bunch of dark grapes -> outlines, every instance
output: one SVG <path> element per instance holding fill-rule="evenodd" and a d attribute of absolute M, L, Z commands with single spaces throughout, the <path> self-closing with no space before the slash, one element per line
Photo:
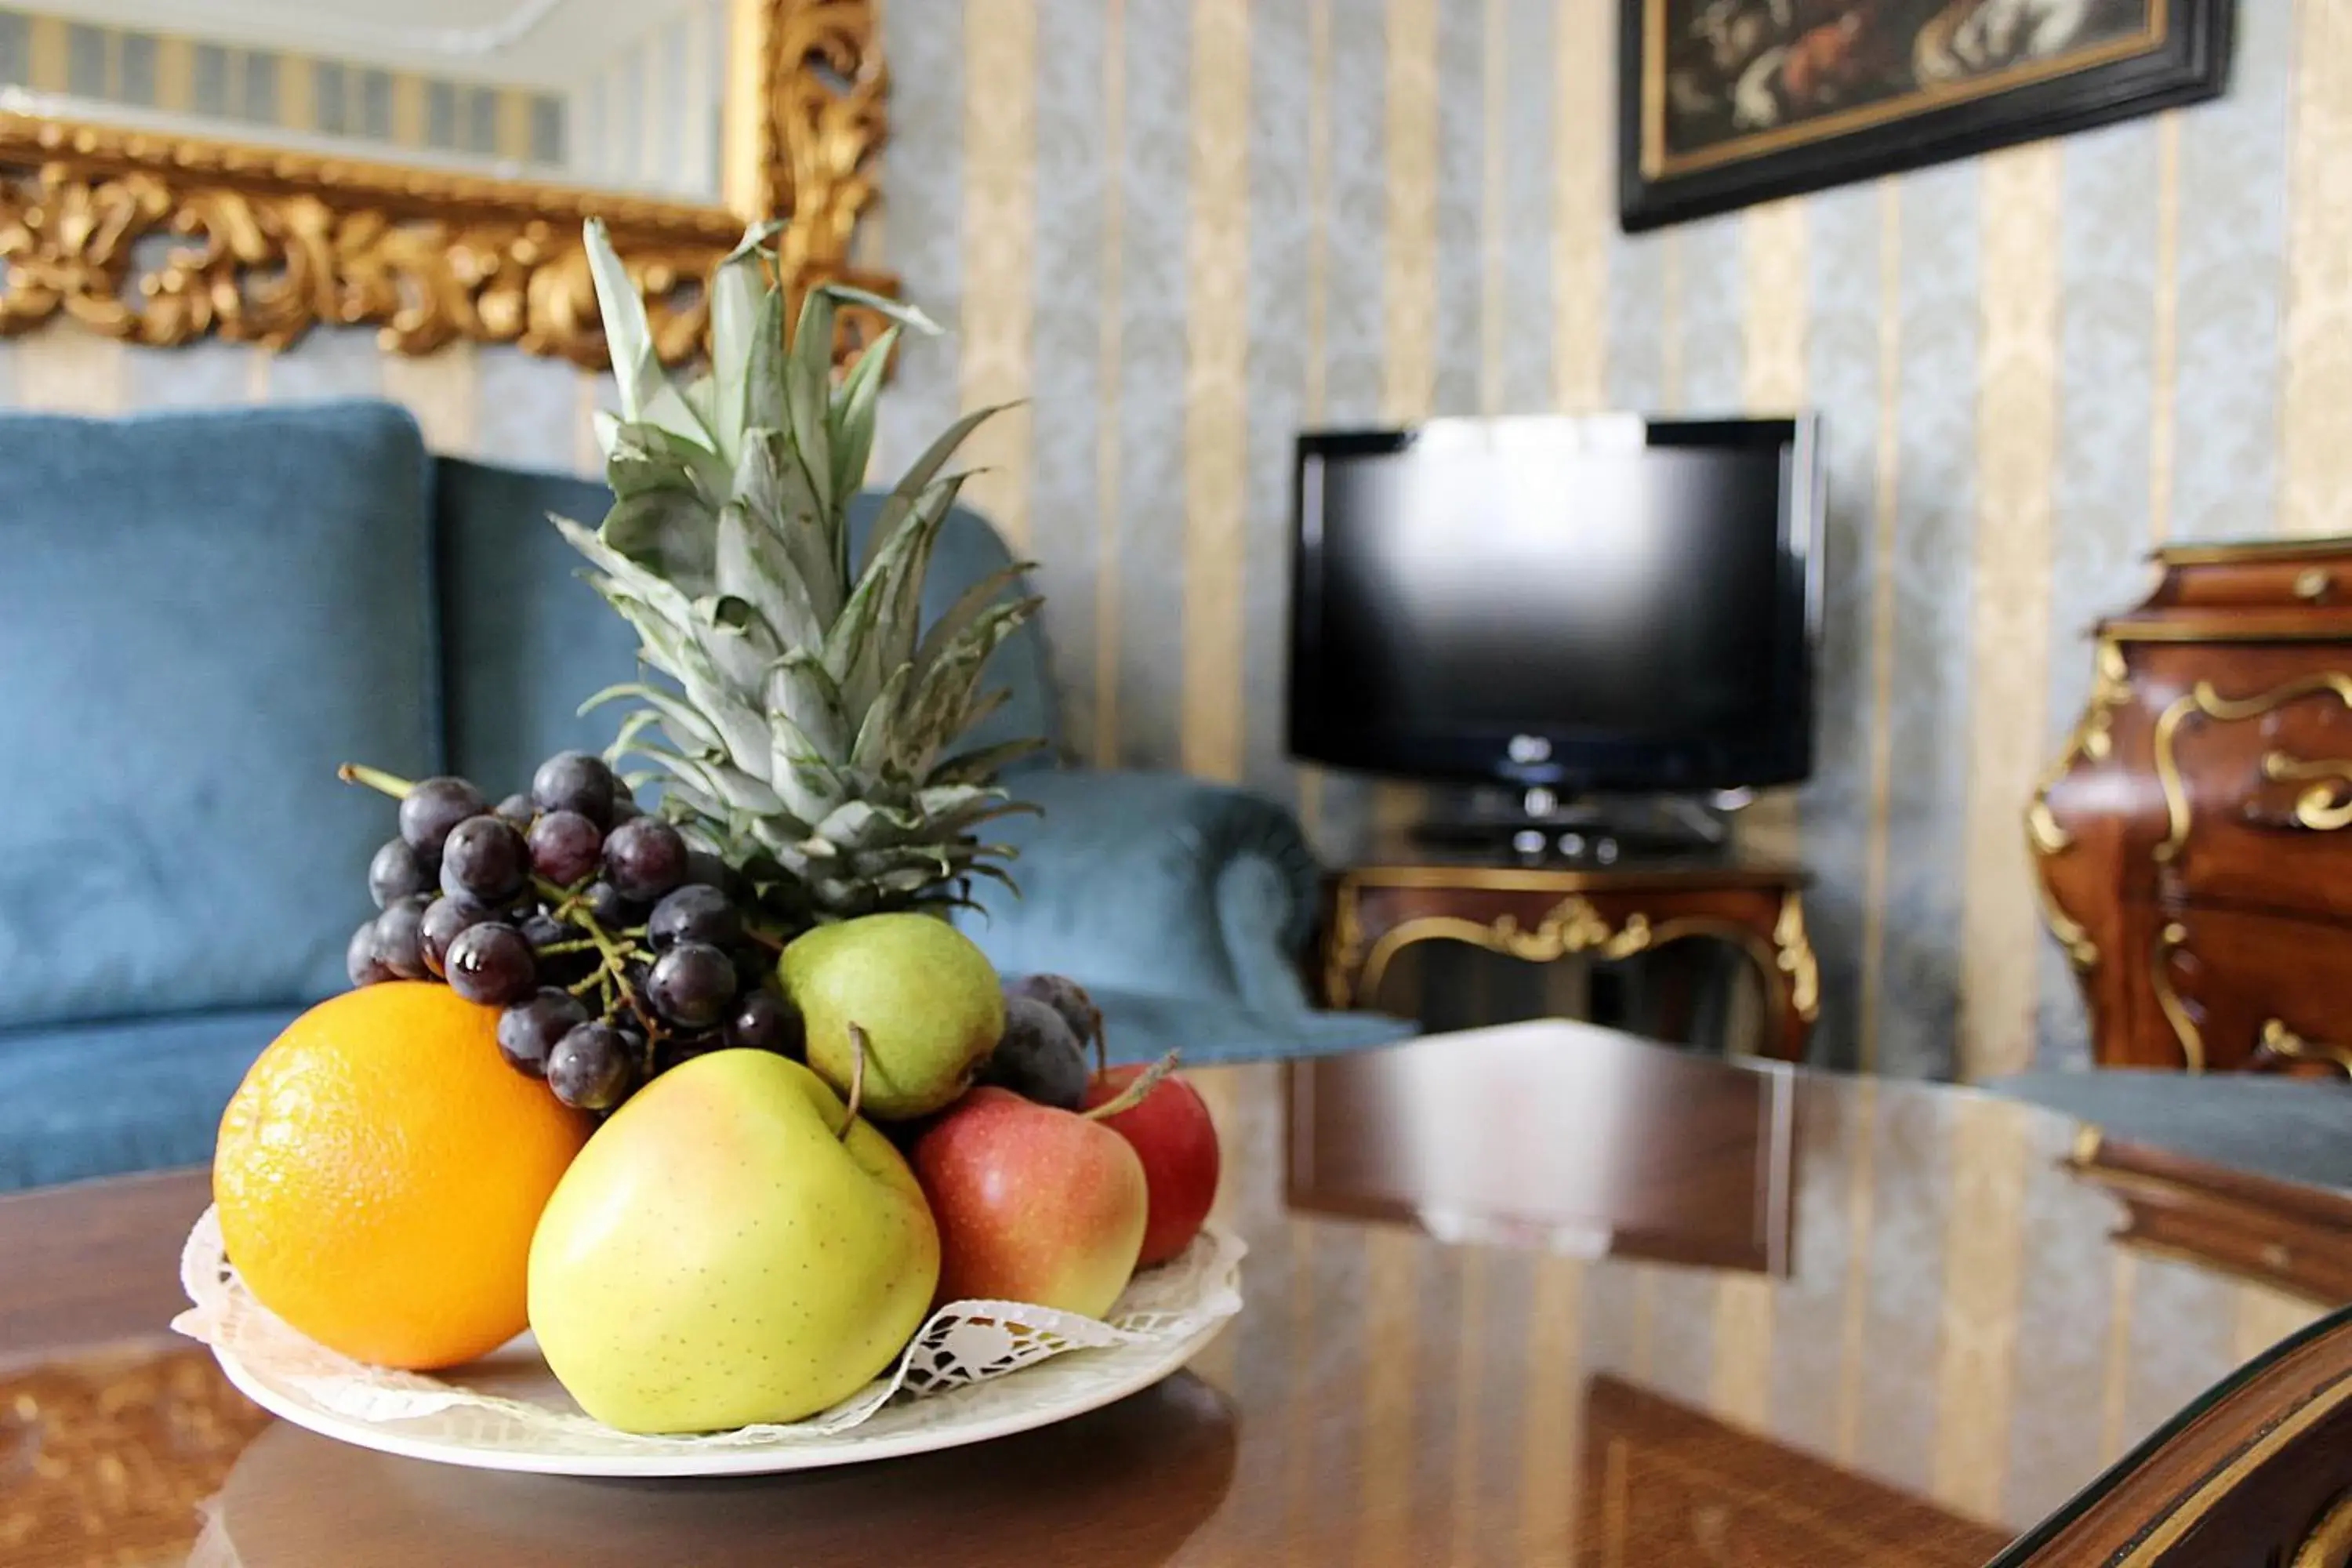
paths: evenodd
<path fill-rule="evenodd" d="M 515 1069 L 546 1081 L 559 1100 L 579 1109 L 607 1112 L 658 1071 L 708 1050 L 734 1046 L 790 1052 L 801 1045 L 795 1018 L 767 981 L 776 941 L 747 926 L 719 858 L 691 847 L 673 825 L 641 813 L 603 760 L 570 751 L 541 763 L 529 790 L 492 805 L 472 783 L 450 776 L 409 783 L 365 767 L 345 766 L 341 775 L 397 797 L 399 836 L 378 849 L 369 866 L 370 892 L 381 912 L 354 931 L 346 956 L 355 986 L 394 978 L 443 981 L 467 1000 L 499 1008 L 499 1049 Z"/>

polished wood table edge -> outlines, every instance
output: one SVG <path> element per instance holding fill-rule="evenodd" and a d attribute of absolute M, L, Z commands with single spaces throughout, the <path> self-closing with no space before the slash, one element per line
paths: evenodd
<path fill-rule="evenodd" d="M 2276 1288 L 2328 1308 L 2352 1302 L 2352 1192 L 2311 1185 L 2226 1167 L 2162 1148 L 2109 1138 L 2095 1125 L 2084 1125 L 2067 1163 L 2075 1173 L 2108 1190 L 2125 1206 L 2126 1221 L 2116 1238 L 2148 1251 L 2178 1256 Z"/>
<path fill-rule="evenodd" d="M 0 1194 L 0 1363 L 60 1346 L 95 1346 L 125 1340 L 168 1337 L 171 1319 L 188 1304 L 179 1284 L 179 1258 L 185 1235 L 212 1199 L 208 1166 L 105 1176 Z"/>
<path fill-rule="evenodd" d="M 2338 1568 L 2352 1548 L 2352 1473 L 2346 1466 L 2347 1436 L 2352 1435 L 2352 1308 L 2344 1308 L 2285 1338 L 2202 1394 L 1987 1566 L 2000 1568 L 2186 1568 L 2189 1563 L 2294 1563 L 2295 1568 Z M 2251 1500 L 2268 1539 L 2256 1541 L 2240 1528 L 2207 1534 L 2221 1509 Z M 2312 1498 L 2264 1497 L 2258 1489 L 2281 1478 Z M 2335 1551 L 2305 1554 L 2327 1532 Z M 2334 1472 L 2313 1461 L 2332 1454 Z"/>

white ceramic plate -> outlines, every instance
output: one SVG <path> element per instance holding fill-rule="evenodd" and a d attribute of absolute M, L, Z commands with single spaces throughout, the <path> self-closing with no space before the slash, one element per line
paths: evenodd
<path fill-rule="evenodd" d="M 928 1452 L 1010 1436 L 1081 1415 L 1150 1386 L 1186 1365 L 1230 1320 L 1220 1319 L 1188 1338 L 1071 1351 L 1004 1376 L 886 1405 L 860 1426 L 831 1435 L 787 1434 L 773 1440 L 650 1447 L 616 1431 L 535 1429 L 494 1410 L 473 1406 L 397 1419 L 365 1419 L 324 1407 L 294 1383 L 251 1365 L 227 1347 L 213 1347 L 226 1374 L 241 1392 L 275 1415 L 324 1436 L 392 1455 L 480 1468 L 559 1475 L 632 1478 L 760 1474 L 856 1463 Z M 527 1334 L 483 1361 L 445 1378 L 489 1394 L 575 1412 Z"/>

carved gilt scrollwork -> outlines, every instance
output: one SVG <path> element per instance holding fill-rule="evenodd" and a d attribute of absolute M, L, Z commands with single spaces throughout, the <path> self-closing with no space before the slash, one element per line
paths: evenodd
<path fill-rule="evenodd" d="M 2336 1046 L 2308 1039 L 2289 1027 L 2282 1019 L 2273 1017 L 2264 1023 L 2258 1041 L 2261 1054 L 2288 1060 L 2324 1063 L 2352 1076 L 2352 1047 Z"/>
<path fill-rule="evenodd" d="M 2194 719 L 2237 723 L 2263 718 L 2294 700 L 2329 694 L 2352 710 L 2352 674 L 2324 672 L 2299 679 L 2245 700 L 2223 698 L 2210 681 L 2202 681 L 2168 707 L 2154 727 L 2154 762 L 2168 809 L 2168 836 L 2153 851 L 2158 863 L 2169 865 L 2186 849 L 2192 827 L 2192 807 L 2176 749 L 2182 729 Z M 2307 763 L 2274 752 L 2264 758 L 2263 775 L 2275 780 L 2320 780 L 2300 796 L 2294 816 L 2295 824 L 2313 831 L 2331 831 L 2352 825 L 2352 802 L 2336 801 L 2337 783 L 2352 784 L 2352 763 Z"/>
<path fill-rule="evenodd" d="M 1343 896 L 1337 915 L 1327 985 L 1338 1005 L 1375 996 L 1396 955 L 1412 945 L 1441 939 L 1460 942 L 1527 962 L 1544 963 L 1586 952 L 1608 960 L 1624 959 L 1688 937 L 1711 937 L 1733 942 L 1750 957 L 1768 983 L 1808 1025 L 1819 1019 L 1821 972 L 1803 917 L 1801 901 L 1794 893 L 1784 898 L 1769 941 L 1756 929 L 1734 921 L 1680 916 L 1656 922 L 1639 911 L 1612 925 L 1588 898 L 1572 892 L 1559 900 L 1529 929 L 1507 913 L 1487 923 L 1454 916 L 1425 916 L 1402 921 L 1370 945 L 1352 987 L 1348 982 L 1361 939 L 1350 900 Z"/>
<path fill-rule="evenodd" d="M 2262 763 L 2264 778 L 2274 782 L 2305 784 L 2310 786 L 2299 793 L 2294 808 L 2294 820 L 2312 831 L 2331 832 L 2352 826 L 2352 760 L 2304 761 L 2280 750 L 2266 752 Z"/>
<path fill-rule="evenodd" d="M 850 240 L 872 194 L 871 161 L 885 134 L 886 71 L 879 57 L 874 0 L 776 0 L 766 31 L 752 212 L 0 112 L 0 335 L 24 332 L 61 316 L 127 342 L 169 347 L 209 335 L 285 349 L 315 324 L 377 324 L 387 350 L 424 354 L 457 340 L 509 344 L 596 368 L 606 359 L 580 233 L 584 218 L 600 216 L 647 297 L 657 348 L 667 362 L 693 356 L 708 322 L 699 282 L 755 216 L 784 216 L 779 245 L 790 289 L 836 277 L 887 294 L 893 280 L 850 268 Z M 870 341 L 877 323 L 845 310 L 844 353 Z M 168 247 L 159 264 L 142 251 L 152 240 Z"/>
<path fill-rule="evenodd" d="M 1793 893 L 1785 898 L 1773 931 L 1777 967 L 1788 979 L 1791 1005 L 1808 1024 L 1818 1022 L 1821 986 L 1818 959 L 1810 941 L 1801 900 Z"/>
<path fill-rule="evenodd" d="M 2128 668 L 2119 642 L 2103 636 L 2096 647 L 2094 687 L 2069 741 L 2038 783 L 2028 809 L 2026 822 L 2030 849 L 2039 860 L 2067 853 L 2074 845 L 2074 837 L 2054 818 L 2048 797 L 2066 773 L 2081 761 L 2103 762 L 2112 754 L 2115 716 L 2132 698 Z M 2099 955 L 2086 928 L 2058 903 L 2044 875 L 2036 875 L 2035 887 L 2046 925 L 2078 970 L 2090 970 Z"/>
<path fill-rule="evenodd" d="M 2159 931 L 2156 942 L 2148 977 L 2160 1008 L 2181 1049 L 2188 1072 L 2203 1072 L 2206 1058 L 2200 1019 L 2179 994 L 2170 979 L 2169 967 L 2175 956 L 2184 949 L 2188 939 L 2187 928 L 2178 922 L 2169 922 Z"/>

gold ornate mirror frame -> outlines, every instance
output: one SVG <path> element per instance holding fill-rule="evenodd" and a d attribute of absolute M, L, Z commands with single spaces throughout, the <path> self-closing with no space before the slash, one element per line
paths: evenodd
<path fill-rule="evenodd" d="M 873 192 L 871 163 L 885 135 L 887 74 L 879 46 L 877 0 L 731 0 L 720 204 L 707 205 L 167 133 L 0 112 L 0 336 L 25 332 L 60 316 L 131 343 L 169 347 L 209 335 L 284 350 L 316 324 L 378 324 L 386 349 L 421 355 L 459 340 L 506 344 L 599 368 L 606 358 L 581 235 L 583 219 L 599 216 L 644 289 L 661 355 L 672 363 L 698 353 L 708 316 L 700 281 L 756 218 L 784 219 L 778 239 L 789 291 L 835 279 L 890 294 L 895 280 L 851 266 L 851 238 Z M 156 235 L 181 239 L 158 264 L 144 268 L 133 249 Z M 843 352 L 870 336 L 870 323 L 845 321 Z"/>

